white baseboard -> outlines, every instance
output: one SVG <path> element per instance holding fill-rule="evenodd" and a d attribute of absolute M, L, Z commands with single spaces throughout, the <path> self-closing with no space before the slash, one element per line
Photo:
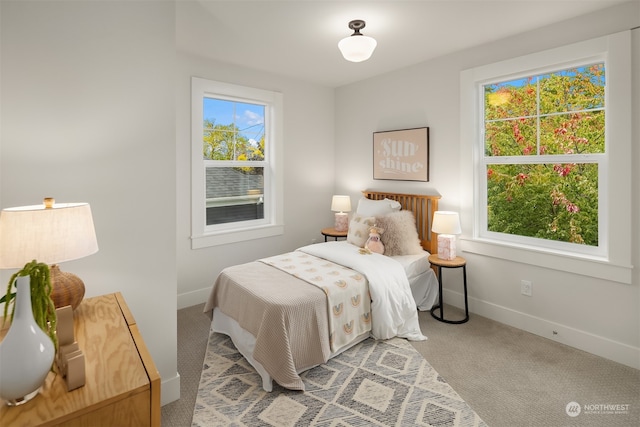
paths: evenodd
<path fill-rule="evenodd" d="M 557 323 L 478 299 L 469 297 L 469 303 L 470 313 L 474 313 L 505 324 L 593 354 L 640 370 L 640 348 L 632 346 Z M 443 294 L 445 303 L 464 309 L 464 297 L 462 293 L 445 289 Z"/>
<path fill-rule="evenodd" d="M 180 294 L 177 295 L 177 308 L 180 309 L 186 308 L 206 302 L 209 297 L 211 291 L 211 287 L 198 290 Z"/>
<path fill-rule="evenodd" d="M 161 407 L 167 404 L 180 399 L 180 376 L 178 372 L 174 377 L 162 381 L 161 386 Z"/>

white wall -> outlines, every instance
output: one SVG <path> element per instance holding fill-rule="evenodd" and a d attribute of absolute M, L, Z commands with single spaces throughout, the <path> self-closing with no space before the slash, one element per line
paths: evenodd
<path fill-rule="evenodd" d="M 460 210 L 462 189 L 461 168 L 467 166 L 461 159 L 459 87 L 460 72 L 465 69 L 636 27 L 640 24 L 640 4 L 634 2 L 525 34 L 440 58 L 382 76 L 339 88 L 336 92 L 336 143 L 343 150 L 336 158 L 336 187 L 354 196 L 363 188 L 440 193 L 442 197 L 440 209 Z M 637 267 L 633 272 L 633 283 L 628 285 L 576 275 L 464 252 L 468 262 L 470 311 L 635 367 L 640 369 L 640 280 Z M 379 181 L 372 180 L 372 132 L 415 127 L 430 126 L 430 183 Z M 639 213 L 638 188 L 639 147 L 637 143 L 640 134 L 637 123 L 634 132 L 634 148 L 633 234 L 638 236 Z M 450 270 L 445 278 L 445 301 L 462 307 L 461 278 L 459 270 Z M 638 117 L 639 53 L 639 30 L 635 30 L 633 45 L 635 100 L 634 117 Z M 532 280 L 534 286 L 532 298 L 520 295 L 520 279 Z M 637 236 L 634 240 L 632 261 L 636 266 L 640 265 Z M 352 161 L 357 157 L 363 157 L 361 164 Z"/>
<path fill-rule="evenodd" d="M 1 207 L 38 204 L 44 196 L 52 196 L 61 202 L 89 202 L 93 213 L 99 247 L 98 254 L 61 265 L 61 269 L 78 274 L 85 281 L 87 297 L 120 291 L 124 295 L 163 379 L 163 404 L 179 397 L 176 343 L 176 270 L 175 225 L 176 221 L 175 142 L 175 18 L 174 5 L 169 2 L 2 2 L 1 6 L 1 142 L 0 149 Z M 1 283 L 9 279 L 5 271 Z"/>
<path fill-rule="evenodd" d="M 177 255 L 178 277 L 178 304 L 180 308 L 197 304 L 205 301 L 219 272 L 225 267 L 292 250 L 322 238 L 319 230 L 333 224 L 333 216 L 330 207 L 334 184 L 334 162 L 335 152 L 333 119 L 334 105 L 334 93 L 332 89 L 306 83 L 179 52 L 176 91 L 177 137 Z M 283 93 L 284 117 L 284 211 L 285 233 L 279 236 L 195 250 L 191 250 L 191 213 L 190 112 L 191 80 L 192 76 Z"/>

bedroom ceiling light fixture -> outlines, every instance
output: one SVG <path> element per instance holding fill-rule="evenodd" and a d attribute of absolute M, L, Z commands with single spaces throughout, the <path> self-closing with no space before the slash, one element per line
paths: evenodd
<path fill-rule="evenodd" d="M 334 229 L 337 231 L 348 231 L 348 215 L 346 212 L 351 212 L 351 204 L 350 197 L 346 195 L 334 195 L 332 198 L 331 210 L 335 212 L 335 216 Z"/>
<path fill-rule="evenodd" d="M 361 62 L 370 58 L 377 45 L 376 40 L 371 37 L 365 36 L 359 32 L 364 28 L 366 24 L 364 20 L 351 20 L 347 26 L 355 32 L 350 36 L 342 39 L 338 44 L 339 49 L 346 60 L 353 62 Z"/>
<path fill-rule="evenodd" d="M 51 297 L 57 308 L 69 305 L 74 309 L 79 305 L 85 294 L 84 282 L 75 274 L 60 271 L 58 263 L 82 258 L 98 252 L 98 245 L 89 203 L 62 203 L 56 204 L 54 198 L 45 198 L 44 204 L 3 209 L 0 215 L 0 269 L 22 268 L 25 264 L 33 260 L 51 265 L 50 270 L 52 290 Z"/>
<path fill-rule="evenodd" d="M 437 242 L 438 244 L 438 258 L 445 260 L 452 260 L 456 258 L 456 235 L 461 234 L 461 229 L 458 212 L 449 211 L 435 211 L 431 231 L 438 234 Z"/>

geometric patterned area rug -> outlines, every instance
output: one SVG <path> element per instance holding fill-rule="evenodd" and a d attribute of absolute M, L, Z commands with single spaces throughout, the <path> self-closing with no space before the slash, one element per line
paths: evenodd
<path fill-rule="evenodd" d="M 191 427 L 228 426 L 263 426 L 282 427 L 315 426 L 329 427 L 348 426 L 487 426 L 478 416 L 405 339 L 398 338 L 378 341 L 370 338 L 323 364 L 301 374 L 306 392 L 285 389 L 274 382 L 272 393 L 263 391 L 261 379 L 255 370 L 240 354 L 226 335 L 212 332 L 209 338 Z"/>

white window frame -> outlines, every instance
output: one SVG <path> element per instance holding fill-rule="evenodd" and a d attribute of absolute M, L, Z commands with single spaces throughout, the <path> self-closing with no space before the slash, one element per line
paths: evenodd
<path fill-rule="evenodd" d="M 631 240 L 629 231 L 631 226 L 631 43 L 629 31 L 619 33 L 517 58 L 462 71 L 460 79 L 462 166 L 461 179 L 465 203 L 461 208 L 461 220 L 463 228 L 462 242 L 464 251 L 630 284 L 631 280 Z M 482 130 L 483 95 L 480 90 L 483 84 L 572 67 L 576 64 L 604 62 L 606 75 L 605 154 L 599 158 L 599 247 L 594 249 L 584 248 L 571 244 L 492 233 L 487 230 L 486 209 L 486 171 L 484 161 L 484 142 Z M 549 162 L 553 164 L 553 156 L 549 156 Z"/>
<path fill-rule="evenodd" d="M 283 211 L 283 175 L 281 170 L 283 154 L 283 97 L 281 93 L 220 82 L 196 77 L 192 77 L 192 103 L 191 107 L 192 127 L 191 131 L 192 177 L 192 228 L 191 233 L 192 249 L 197 249 L 284 234 Z M 265 160 L 257 162 L 255 166 L 264 167 L 264 219 L 240 221 L 216 225 L 206 226 L 206 164 L 214 161 L 205 161 L 202 154 L 203 134 L 203 101 L 205 97 L 223 99 L 265 105 Z M 232 167 L 237 162 L 229 161 L 227 166 Z"/>
<path fill-rule="evenodd" d="M 478 237 L 487 239 L 512 243 L 517 245 L 538 247 L 547 249 L 551 251 L 573 253 L 602 258 L 607 254 L 606 224 L 609 211 L 608 192 L 599 192 L 598 199 L 598 237 L 599 243 L 597 247 L 545 239 L 488 231 L 487 188 L 487 166 L 495 164 L 538 164 L 542 161 L 546 164 L 589 163 L 598 165 L 598 188 L 606 188 L 608 177 L 608 164 L 607 145 L 605 136 L 605 153 L 581 154 L 571 154 L 507 156 L 488 156 L 480 154 L 478 158 L 477 184 L 478 204 L 482 208 L 478 210 Z M 551 69 L 538 69 L 534 72 L 528 71 L 523 75 L 502 76 L 498 79 L 492 79 L 478 84 L 478 97 L 481 101 L 480 110 L 484 113 L 484 86 L 496 83 L 546 74 L 605 62 L 605 75 L 609 76 L 606 71 L 606 57 L 602 54 L 595 57 L 587 58 L 574 63 L 554 64 Z M 482 146 L 477 148 L 478 153 L 482 153 L 486 144 L 486 136 L 484 132 L 484 114 L 480 114 L 480 126 L 481 138 L 476 142 Z M 605 98 L 605 121 L 607 108 Z M 533 116 L 539 119 L 540 116 Z"/>

